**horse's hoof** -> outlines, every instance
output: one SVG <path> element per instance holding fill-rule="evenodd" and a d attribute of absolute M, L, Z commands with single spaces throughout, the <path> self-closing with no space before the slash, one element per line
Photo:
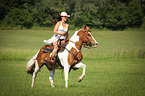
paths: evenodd
<path fill-rule="evenodd" d="M 53 85 L 50 87 L 54 88 L 56 86 Z"/>
<path fill-rule="evenodd" d="M 83 78 L 81 75 L 78 79 L 78 82 L 81 82 Z"/>

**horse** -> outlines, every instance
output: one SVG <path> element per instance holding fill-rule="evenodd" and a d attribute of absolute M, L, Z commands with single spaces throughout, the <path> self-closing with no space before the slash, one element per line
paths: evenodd
<path fill-rule="evenodd" d="M 85 25 L 83 28 L 75 32 L 70 39 L 69 39 L 67 44 L 63 51 L 59 52 L 58 53 L 58 57 L 57 64 L 51 64 L 49 61 L 50 58 L 52 53 L 50 52 L 44 52 L 44 47 L 45 49 L 48 45 L 43 46 L 33 57 L 33 58 L 28 61 L 27 63 L 26 72 L 30 74 L 32 74 L 32 83 L 31 87 L 35 86 L 34 85 L 34 80 L 38 72 L 43 66 L 44 64 L 47 67 L 50 73 L 49 79 L 51 86 L 51 87 L 55 87 L 53 83 L 53 77 L 55 73 L 55 69 L 63 69 L 64 71 L 65 83 L 65 87 L 68 88 L 68 74 L 71 69 L 77 70 L 75 69 L 83 68 L 83 71 L 81 76 L 79 76 L 78 81 L 79 82 L 81 82 L 84 77 L 85 77 L 86 65 L 81 62 L 82 58 L 83 58 L 82 51 L 81 52 L 82 47 L 96 48 L 98 45 L 98 43 L 94 38 L 91 33 L 90 27 L 89 27 Z"/>

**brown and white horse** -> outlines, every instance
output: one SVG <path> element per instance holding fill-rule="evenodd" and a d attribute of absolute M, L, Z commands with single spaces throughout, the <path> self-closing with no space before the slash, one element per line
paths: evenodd
<path fill-rule="evenodd" d="M 36 75 L 41 67 L 44 65 L 49 69 L 50 73 L 49 79 L 52 87 L 54 87 L 53 81 L 53 77 L 55 73 L 55 69 L 62 68 L 64 69 L 65 81 L 65 87 L 68 87 L 68 74 L 70 69 L 72 69 L 83 68 L 83 72 L 81 76 L 78 78 L 78 82 L 79 82 L 83 79 L 85 75 L 86 65 L 81 62 L 83 56 L 82 55 L 81 49 L 83 45 L 84 44 L 85 44 L 90 47 L 97 47 L 98 44 L 96 40 L 95 40 L 90 32 L 90 27 L 84 26 L 84 28 L 80 29 L 81 30 L 75 32 L 74 34 L 70 39 L 67 45 L 66 46 L 65 50 L 62 52 L 58 52 L 58 55 L 59 61 L 61 65 L 55 64 L 49 64 L 49 61 L 51 53 L 44 53 L 42 49 L 44 48 L 44 46 L 40 49 L 34 57 L 28 61 L 26 69 L 26 72 L 31 73 L 32 73 L 32 83 L 31 87 L 33 87 L 34 83 L 34 80 Z"/>

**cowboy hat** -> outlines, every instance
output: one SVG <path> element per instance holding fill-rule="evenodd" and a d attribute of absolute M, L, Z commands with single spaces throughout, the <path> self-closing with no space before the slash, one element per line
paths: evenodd
<path fill-rule="evenodd" d="M 71 16 L 69 15 L 65 12 L 61 12 L 60 16 L 64 16 L 69 17 Z"/>

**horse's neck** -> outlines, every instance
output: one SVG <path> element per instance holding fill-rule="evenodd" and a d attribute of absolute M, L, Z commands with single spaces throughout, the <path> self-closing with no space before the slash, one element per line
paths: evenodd
<path fill-rule="evenodd" d="M 72 36 L 70 39 L 71 41 L 75 42 L 79 41 L 79 36 L 77 35 L 79 31 L 76 31 Z"/>
<path fill-rule="evenodd" d="M 68 46 L 72 48 L 73 47 L 77 50 L 81 50 L 82 42 L 80 41 L 80 37 L 77 35 L 79 31 L 76 31 L 70 39 Z"/>

